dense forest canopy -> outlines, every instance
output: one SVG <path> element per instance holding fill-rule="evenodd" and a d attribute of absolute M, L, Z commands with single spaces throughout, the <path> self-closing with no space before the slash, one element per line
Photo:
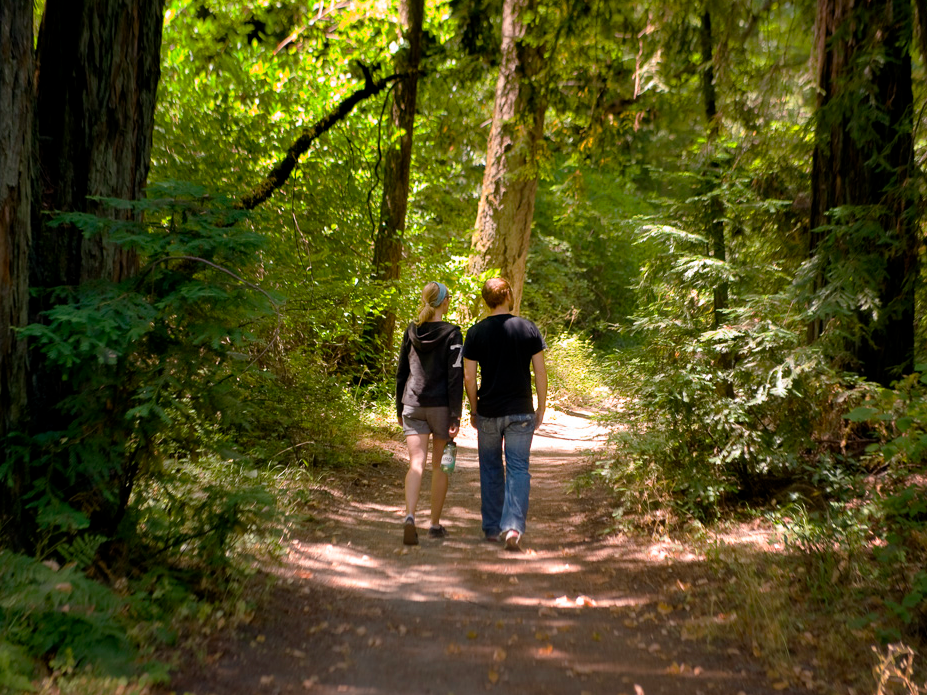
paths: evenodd
<path fill-rule="evenodd" d="M 221 566 L 242 534 L 268 523 L 274 494 L 251 478 L 279 466 L 311 468 L 351 462 L 356 435 L 390 394 L 397 336 L 413 316 L 423 283 L 438 279 L 452 290 L 452 319 L 467 326 L 479 314 L 478 289 L 484 278 L 503 272 L 514 282 L 520 313 L 536 321 L 548 338 L 555 401 L 581 403 L 604 391 L 620 397 L 613 453 L 600 472 L 616 494 L 616 515 L 653 508 L 645 487 L 679 518 L 709 522 L 728 505 L 766 502 L 799 480 L 833 501 L 847 501 L 852 475 L 890 471 L 885 533 L 905 544 L 892 518 L 920 525 L 924 514 L 897 501 L 924 459 L 922 229 L 925 3 L 912 0 L 426 0 L 219 0 L 9 0 L 0 5 L 0 534 L 8 551 L 108 568 L 156 558 Z"/>

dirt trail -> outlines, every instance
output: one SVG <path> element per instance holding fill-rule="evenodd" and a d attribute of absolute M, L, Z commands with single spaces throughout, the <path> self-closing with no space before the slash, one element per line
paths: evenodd
<path fill-rule="evenodd" d="M 699 574 L 698 559 L 619 537 L 600 535 L 608 512 L 595 490 L 577 495 L 567 484 L 590 465 L 583 451 L 599 446 L 605 435 L 588 419 L 553 411 L 535 438 L 532 453 L 531 507 L 522 553 L 511 553 L 481 539 L 479 511 L 479 483 L 474 430 L 465 426 L 442 522 L 451 534 L 444 540 L 427 539 L 430 475 L 426 474 L 418 513 L 420 545 L 410 549 L 401 546 L 402 465 L 376 468 L 313 511 L 322 523 L 293 542 L 271 599 L 251 624 L 211 645 L 203 663 L 191 664 L 172 684 L 174 692 L 222 695 L 292 693 L 375 695 L 471 695 L 488 692 L 525 695 L 759 694 L 775 693 L 759 664 L 749 663 L 730 646 L 682 640 L 679 627 L 686 621 L 680 591 Z"/>

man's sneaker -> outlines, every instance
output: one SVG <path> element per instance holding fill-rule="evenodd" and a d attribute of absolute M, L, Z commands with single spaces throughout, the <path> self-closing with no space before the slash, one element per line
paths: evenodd
<path fill-rule="evenodd" d="M 500 534 L 496 533 L 484 533 L 484 540 L 491 543 L 496 543 L 500 541 Z"/>
<path fill-rule="evenodd" d="M 428 535 L 429 538 L 436 539 L 444 538 L 448 536 L 448 531 L 441 525 L 436 526 L 432 526 L 429 528 Z"/>
<path fill-rule="evenodd" d="M 403 543 L 405 545 L 419 545 L 418 537 L 415 525 L 414 519 L 409 518 L 404 522 Z"/>
<path fill-rule="evenodd" d="M 520 535 L 517 530 L 511 529 L 504 534 L 504 546 L 506 550 L 512 551 L 516 551 L 520 550 L 519 544 L 520 540 Z"/>

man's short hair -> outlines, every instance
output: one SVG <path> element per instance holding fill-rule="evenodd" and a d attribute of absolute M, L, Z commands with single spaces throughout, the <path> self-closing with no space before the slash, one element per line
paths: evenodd
<path fill-rule="evenodd" d="M 491 311 L 501 305 L 506 301 L 512 298 L 512 291 L 508 281 L 500 277 L 487 279 L 482 287 L 481 294 L 483 299 Z"/>

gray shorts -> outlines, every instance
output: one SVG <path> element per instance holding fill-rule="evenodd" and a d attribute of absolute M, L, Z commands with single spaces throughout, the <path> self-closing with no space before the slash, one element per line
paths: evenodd
<path fill-rule="evenodd" d="M 404 405 L 402 413 L 404 435 L 418 434 L 422 435 L 431 434 L 440 439 L 449 439 L 449 429 L 451 425 L 450 410 L 447 406 L 435 407 L 427 407 Z"/>

